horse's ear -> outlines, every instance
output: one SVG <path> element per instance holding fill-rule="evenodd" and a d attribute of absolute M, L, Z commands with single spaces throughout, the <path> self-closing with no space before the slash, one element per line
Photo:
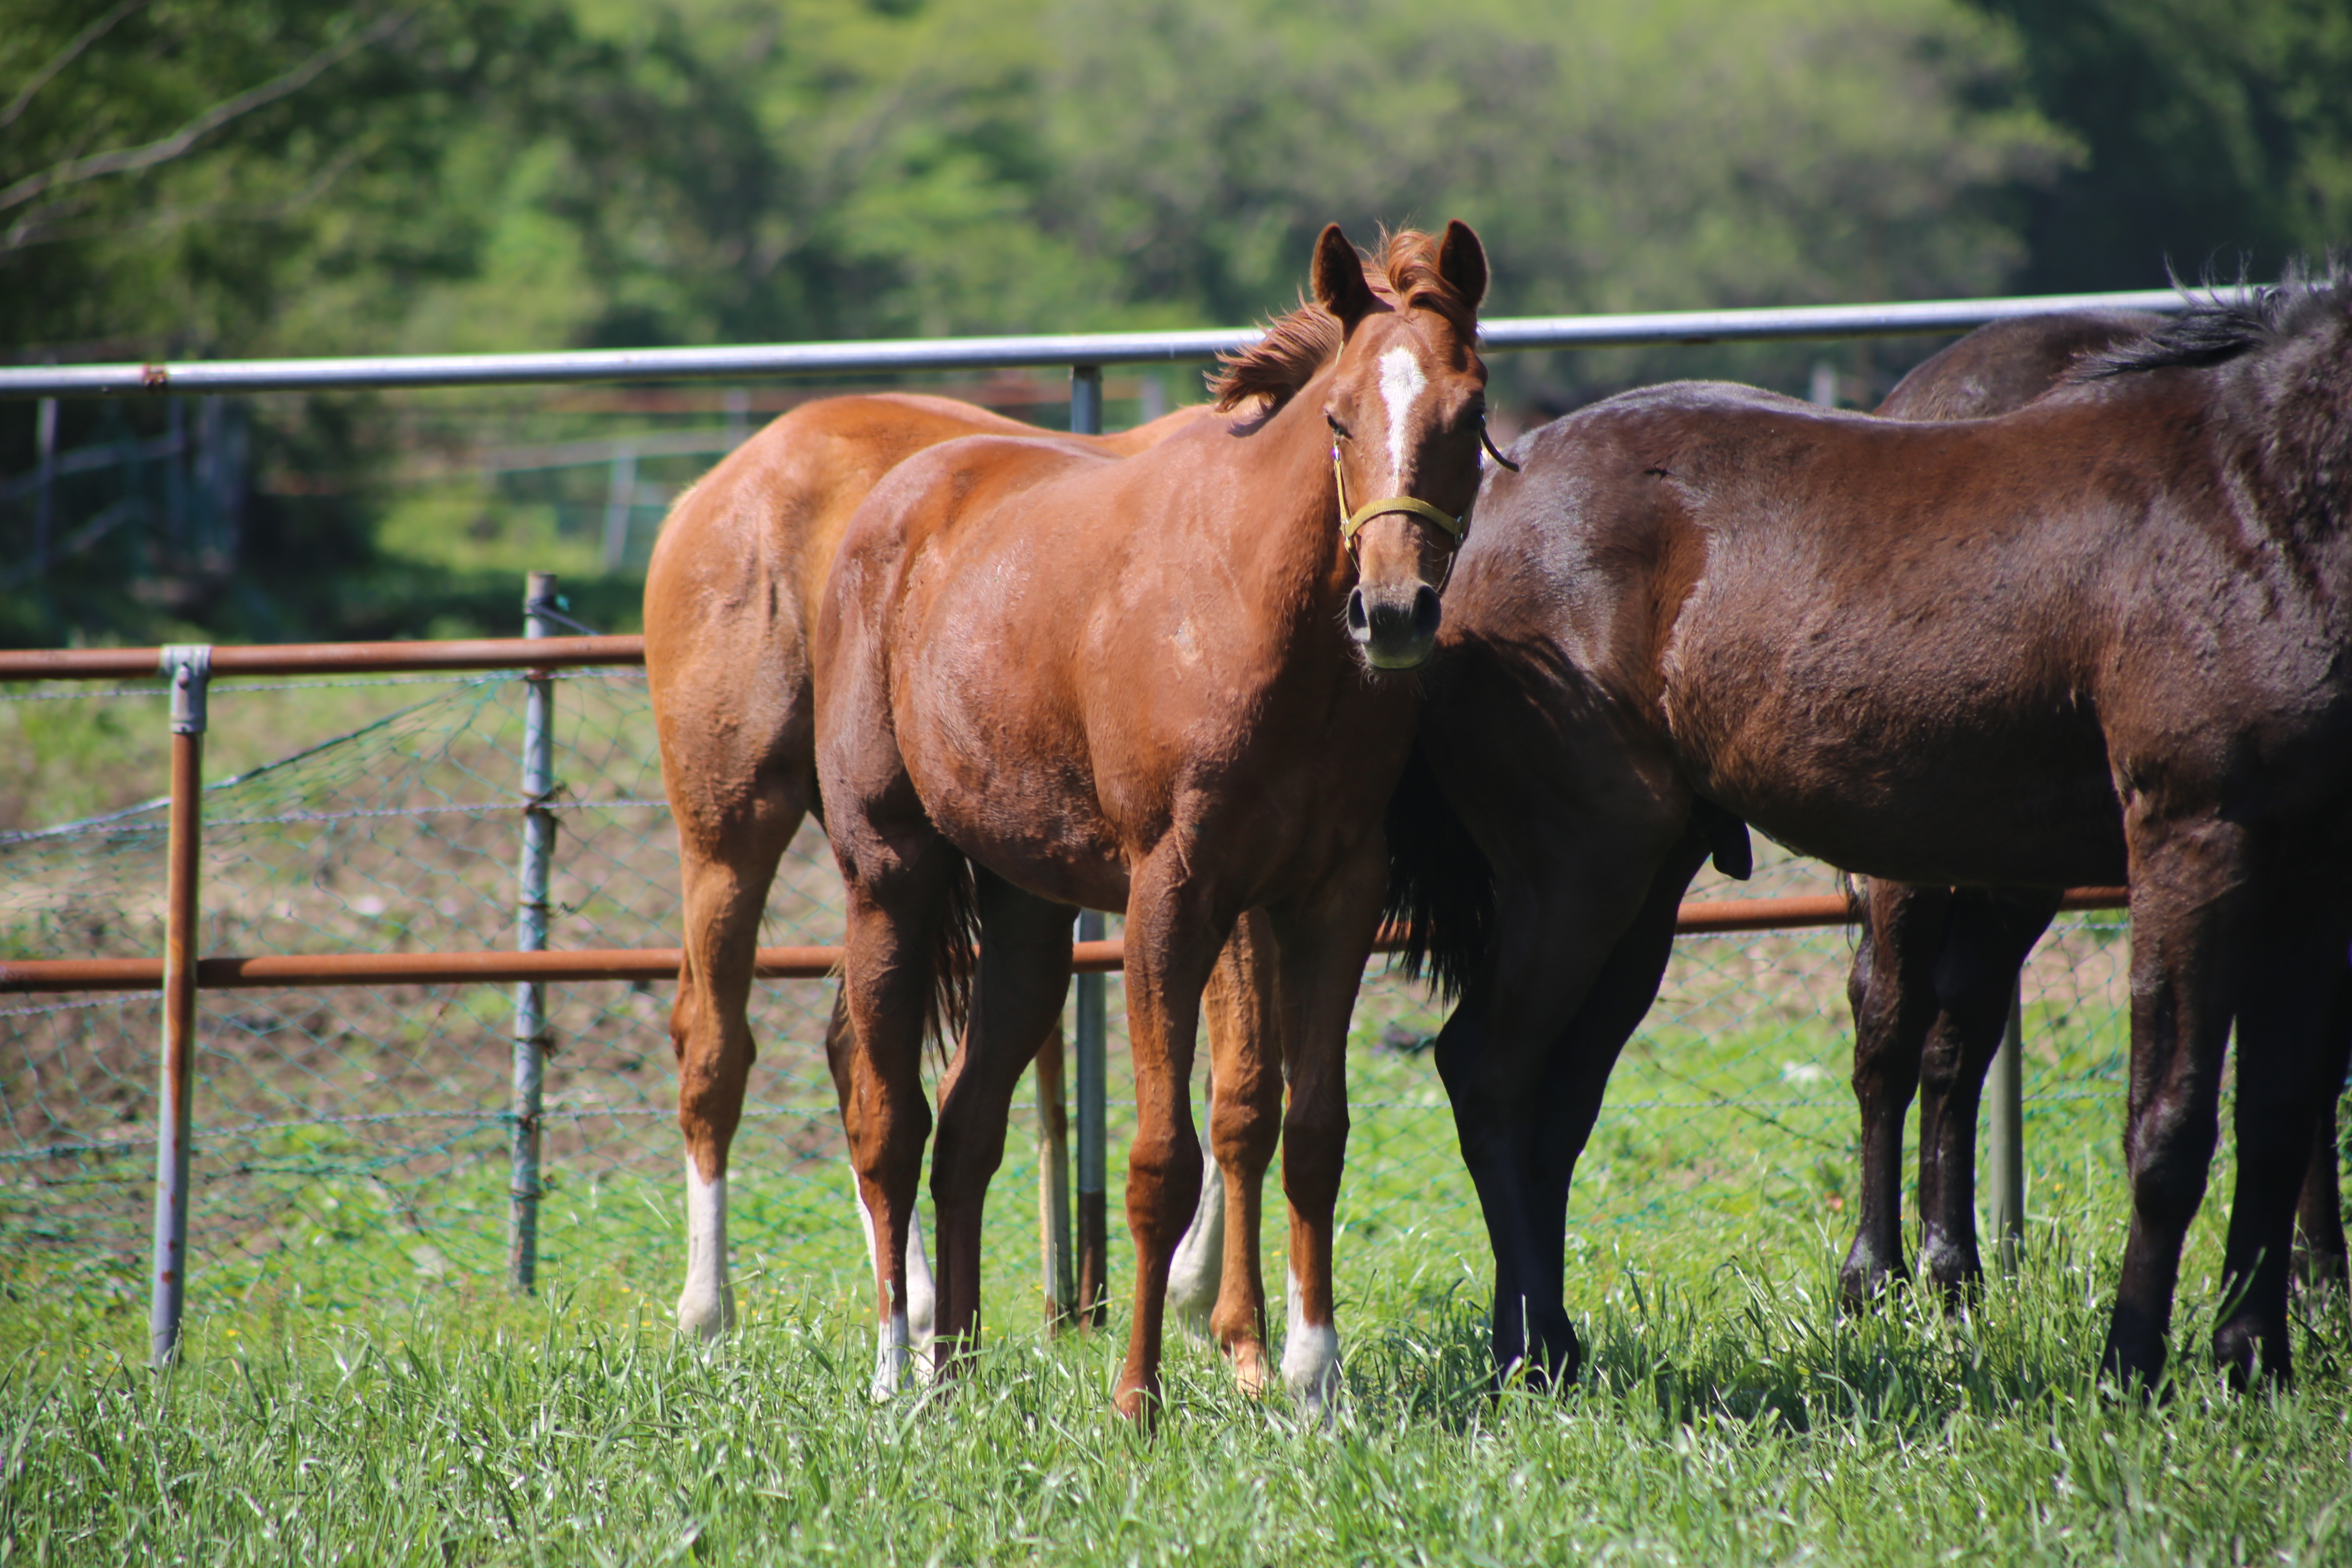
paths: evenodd
<path fill-rule="evenodd" d="M 1377 301 L 1364 278 L 1362 261 L 1337 223 L 1327 225 L 1318 242 L 1312 271 L 1312 286 L 1316 300 L 1339 319 L 1344 328 L 1351 330 Z"/>
<path fill-rule="evenodd" d="M 1459 220 L 1450 220 L 1441 246 L 1438 261 L 1439 273 L 1474 310 L 1484 301 L 1490 278 L 1484 247 L 1473 229 Z"/>

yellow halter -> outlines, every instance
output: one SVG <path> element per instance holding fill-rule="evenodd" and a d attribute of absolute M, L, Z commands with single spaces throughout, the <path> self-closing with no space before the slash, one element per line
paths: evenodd
<path fill-rule="evenodd" d="M 1342 521 L 1342 543 L 1352 552 L 1356 535 L 1365 524 L 1375 517 L 1394 513 L 1415 515 L 1437 525 L 1447 535 L 1450 549 L 1458 549 L 1465 532 L 1462 521 L 1429 502 L 1412 497 L 1401 496 L 1370 501 L 1361 508 L 1350 511 L 1339 446 L 1333 445 L 1331 454 Z"/>

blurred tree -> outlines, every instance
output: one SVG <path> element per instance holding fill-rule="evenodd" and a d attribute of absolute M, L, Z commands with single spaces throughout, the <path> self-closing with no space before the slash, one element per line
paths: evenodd
<path fill-rule="evenodd" d="M 2352 8 L 2338 0 L 1979 0 L 1987 13 L 2012 21 L 2022 39 L 2028 82 L 2043 113 L 2078 137 L 2087 155 L 2060 180 L 2026 195 L 2029 259 L 2018 280 L 2027 289 L 2080 289 L 2162 286 L 2167 262 L 2189 278 L 2209 268 L 2233 277 L 2242 260 L 2255 277 L 2273 277 L 2286 258 L 2352 241 Z"/>

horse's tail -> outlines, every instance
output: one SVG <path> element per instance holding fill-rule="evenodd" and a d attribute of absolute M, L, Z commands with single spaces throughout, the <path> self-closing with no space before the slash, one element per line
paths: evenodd
<path fill-rule="evenodd" d="M 944 1062 L 962 1037 L 969 1018 L 976 968 L 980 920 L 974 871 L 970 858 L 942 842 L 943 851 L 953 858 L 947 884 L 945 905 L 935 936 L 930 994 L 926 999 L 925 1031 Z"/>
<path fill-rule="evenodd" d="M 1496 892 L 1493 868 L 1443 791 L 1420 743 L 1415 743 L 1385 814 L 1390 876 L 1384 914 L 1391 927 L 1401 931 L 1403 942 L 1396 963 L 1410 979 L 1429 979 L 1441 999 L 1458 998 L 1484 959 L 1496 926 Z"/>

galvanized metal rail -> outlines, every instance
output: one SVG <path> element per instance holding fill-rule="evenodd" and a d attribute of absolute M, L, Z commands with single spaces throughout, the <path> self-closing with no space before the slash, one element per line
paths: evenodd
<path fill-rule="evenodd" d="M 373 390 L 602 382 L 655 382 L 781 376 L 849 376 L 1069 365 L 1093 366 L 1198 361 L 1248 346 L 1262 334 L 1255 327 L 1190 331 L 484 354 L 148 363 L 0 368 L 0 399 Z M 2189 298 L 2176 289 L 1827 306 L 1492 319 L 1480 323 L 1481 348 L 1492 352 L 1568 350 L 1960 333 L 1998 320 L 2071 310 L 2179 310 Z"/>

